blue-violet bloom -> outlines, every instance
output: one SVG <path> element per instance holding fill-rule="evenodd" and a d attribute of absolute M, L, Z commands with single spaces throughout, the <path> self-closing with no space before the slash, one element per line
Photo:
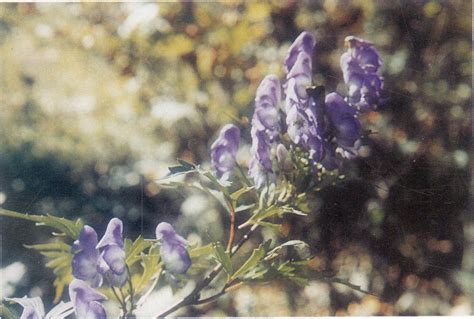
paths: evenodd
<path fill-rule="evenodd" d="M 383 82 L 383 77 L 377 74 L 382 62 L 378 53 L 372 43 L 353 36 L 349 36 L 344 40 L 348 49 L 340 58 L 340 63 L 343 74 L 344 80 L 349 89 L 347 102 L 361 111 L 374 110 L 385 100 L 382 96 Z"/>
<path fill-rule="evenodd" d="M 100 319 L 106 319 L 107 317 L 105 310 L 101 302 L 107 300 L 105 296 L 89 286 L 83 281 L 78 279 L 74 279 L 69 286 L 69 295 L 74 306 L 74 310 L 77 318 Z"/>
<path fill-rule="evenodd" d="M 346 149 L 354 147 L 356 141 L 360 138 L 362 129 L 359 121 L 357 118 L 357 111 L 349 105 L 338 93 L 331 93 L 326 96 L 326 108 L 328 116 L 330 120 L 331 132 L 336 139 L 337 144 L 342 148 Z"/>
<path fill-rule="evenodd" d="M 174 229 L 169 223 L 161 222 L 156 228 L 156 238 L 161 241 L 160 252 L 161 258 L 167 270 L 177 274 L 182 274 L 186 272 L 191 265 L 191 260 L 187 248 L 187 241 L 182 237 L 176 233 Z"/>
<path fill-rule="evenodd" d="M 123 225 L 121 220 L 117 218 L 112 218 L 109 223 L 106 231 L 102 239 L 98 242 L 96 230 L 86 224 L 82 229 L 78 239 L 74 243 L 72 249 L 74 256 L 72 260 L 72 273 L 75 278 L 88 282 L 95 288 L 102 286 L 104 275 L 108 284 L 120 287 L 124 285 L 127 279 L 124 245 L 122 235 Z"/>
<path fill-rule="evenodd" d="M 215 170 L 218 177 L 223 180 L 228 180 L 235 166 L 236 162 L 236 156 L 238 149 L 240 141 L 240 131 L 238 127 L 232 124 L 226 124 L 221 130 L 218 137 L 214 142 L 211 147 L 211 157 L 212 165 Z"/>
<path fill-rule="evenodd" d="M 281 131 L 280 124 L 280 118 L 279 103 L 281 99 L 281 83 L 275 75 L 268 75 L 261 82 L 257 90 L 255 101 L 255 110 L 252 119 L 251 138 L 252 136 L 251 157 L 249 165 L 249 174 L 254 180 L 256 187 L 260 188 L 265 184 L 267 180 L 274 180 L 274 174 L 272 160 L 272 151 L 276 146 Z"/>
<path fill-rule="evenodd" d="M 112 218 L 107 227 L 105 234 L 97 245 L 97 249 L 101 250 L 99 261 L 99 272 L 106 277 L 108 283 L 114 286 L 122 287 L 128 278 L 126 269 L 125 256 L 124 243 L 122 234 L 123 230 L 123 224 L 121 220 L 117 218 Z"/>
<path fill-rule="evenodd" d="M 78 239 L 73 243 L 72 250 L 74 254 L 72 261 L 72 273 L 74 277 L 81 280 L 90 282 L 93 287 L 101 287 L 103 280 L 103 278 L 99 271 L 98 264 L 99 256 L 99 252 L 96 248 L 98 242 L 97 233 L 92 227 L 85 225 L 81 231 Z"/>

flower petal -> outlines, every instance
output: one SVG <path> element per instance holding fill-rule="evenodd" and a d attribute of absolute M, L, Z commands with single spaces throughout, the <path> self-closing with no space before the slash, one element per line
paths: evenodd
<path fill-rule="evenodd" d="M 173 227 L 169 223 L 163 222 L 156 227 L 156 238 L 161 241 L 160 255 L 167 269 L 171 272 L 181 274 L 186 272 L 191 265 L 191 260 L 188 252 L 186 248 L 187 244 L 186 240 L 176 233 Z"/>
<path fill-rule="evenodd" d="M 96 248 L 99 249 L 104 247 L 108 245 L 118 245 L 119 247 L 123 247 L 124 243 L 123 242 L 123 238 L 122 234 L 123 230 L 123 225 L 122 221 L 118 218 L 112 218 L 109 223 L 107 227 L 106 231 L 104 235 L 98 244 Z"/>
<path fill-rule="evenodd" d="M 70 283 L 69 288 L 69 295 L 74 306 L 75 312 L 77 318 L 88 318 L 92 314 L 103 314 L 97 309 L 99 308 L 95 302 L 103 301 L 107 299 L 105 296 L 94 289 L 88 286 L 83 280 L 75 279 Z M 104 316 L 100 317 L 94 317 L 97 318 L 107 318 Z"/>
<path fill-rule="evenodd" d="M 226 124 L 221 130 L 218 138 L 214 142 L 211 147 L 211 158 L 212 164 L 215 170 L 218 177 L 226 180 L 234 168 L 236 160 L 235 159 L 238 149 L 240 141 L 240 131 L 238 127 L 232 124 Z"/>
<path fill-rule="evenodd" d="M 41 319 L 45 316 L 45 312 L 44 308 L 43 303 L 40 297 L 28 298 L 26 295 L 22 298 L 5 298 L 5 300 L 11 301 L 15 302 L 19 304 L 24 308 L 20 319 Z"/>

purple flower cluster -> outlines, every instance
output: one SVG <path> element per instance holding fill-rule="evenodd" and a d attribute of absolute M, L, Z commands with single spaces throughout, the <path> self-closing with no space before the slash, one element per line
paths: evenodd
<path fill-rule="evenodd" d="M 121 287 L 125 284 L 127 277 L 124 246 L 122 234 L 123 226 L 122 221 L 117 218 L 112 218 L 108 225 L 105 233 L 99 243 L 96 231 L 92 227 L 85 225 L 78 238 L 74 243 L 72 248 L 74 255 L 72 262 L 72 272 L 74 277 L 81 280 L 89 282 L 92 287 L 101 287 L 104 277 L 109 285 Z"/>
<path fill-rule="evenodd" d="M 104 279 L 111 286 L 123 287 L 128 277 L 125 260 L 125 254 L 123 236 L 123 222 L 117 218 L 112 218 L 109 223 L 102 239 L 98 241 L 97 233 L 91 226 L 84 226 L 78 238 L 74 243 L 72 249 L 74 255 L 72 261 L 72 273 L 75 278 L 69 287 L 69 294 L 78 318 L 106 318 L 105 310 L 100 302 L 107 299 L 94 289 L 102 286 Z M 185 273 L 191 265 L 191 260 L 187 250 L 187 243 L 185 239 L 176 233 L 170 224 L 162 222 L 156 228 L 156 238 L 161 241 L 160 254 L 161 258 L 167 270 L 179 274 Z M 31 311 L 31 309 L 25 307 L 25 311 Z"/>
<path fill-rule="evenodd" d="M 382 64 L 381 58 L 371 42 L 352 36 L 345 38 L 345 43 L 348 49 L 341 57 L 340 64 L 343 72 L 344 80 L 349 89 L 347 100 L 354 107 L 361 111 L 376 110 L 382 99 L 383 79 L 377 72 Z"/>
<path fill-rule="evenodd" d="M 382 63 L 379 55 L 370 42 L 350 36 L 345 39 L 349 50 L 341 56 L 341 66 L 345 82 L 349 88 L 349 95 L 345 98 L 334 92 L 325 95 L 325 90 L 323 86 L 312 87 L 312 55 L 316 43 L 314 35 L 303 31 L 291 45 L 284 62 L 286 74 L 284 107 L 286 130 L 280 123 L 281 84 L 275 75 L 268 75 L 262 81 L 257 90 L 251 130 L 252 145 L 249 166 L 249 174 L 254 180 L 256 187 L 259 188 L 276 179 L 276 168 L 287 172 L 293 167 L 286 147 L 282 144 L 281 135 L 286 133 L 294 145 L 298 146 L 307 152 L 312 170 L 319 164 L 330 171 L 340 167 L 341 157 L 350 158 L 356 156 L 362 134 L 362 128 L 358 118 L 359 112 L 376 109 L 382 101 L 383 78 L 377 73 Z M 221 132 L 219 139 L 213 144 L 212 161 L 217 172 L 228 171 L 220 167 L 219 162 L 232 163 L 236 160 L 227 159 L 229 152 L 217 152 L 218 147 L 213 145 L 230 144 L 221 142 L 224 138 Z"/>
<path fill-rule="evenodd" d="M 92 287 L 96 288 L 101 286 L 104 278 L 109 285 L 121 287 L 126 283 L 128 277 L 126 269 L 124 245 L 122 234 L 123 228 L 122 220 L 113 217 L 108 224 L 105 234 L 99 242 L 97 240 L 97 234 L 93 228 L 86 225 L 82 230 L 78 239 L 74 243 L 72 248 L 74 255 L 72 262 L 72 272 L 74 277 L 83 281 L 89 282 Z M 161 241 L 160 254 L 166 268 L 172 272 L 181 274 L 186 272 L 191 265 L 191 260 L 187 251 L 187 241 L 177 233 L 169 223 L 162 222 L 156 228 L 156 238 Z"/>

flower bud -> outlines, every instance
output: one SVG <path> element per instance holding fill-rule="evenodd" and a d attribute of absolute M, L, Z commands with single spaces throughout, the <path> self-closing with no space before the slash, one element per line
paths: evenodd
<path fill-rule="evenodd" d="M 293 167 L 292 160 L 289 152 L 283 144 L 278 144 L 276 151 L 277 160 L 280 167 L 283 171 L 291 171 Z"/>

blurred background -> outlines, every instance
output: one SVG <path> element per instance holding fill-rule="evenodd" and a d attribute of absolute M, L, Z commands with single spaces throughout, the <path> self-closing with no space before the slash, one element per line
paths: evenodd
<path fill-rule="evenodd" d="M 101 233 L 111 216 L 123 218 L 128 238 L 142 233 L 150 239 L 159 221 L 173 222 L 190 241 L 206 243 L 221 239 L 228 219 L 220 207 L 198 192 L 161 190 L 154 182 L 179 158 L 209 166 L 208 148 L 222 125 L 231 121 L 241 126 L 245 144 L 238 160 L 245 166 L 250 142 L 249 124 L 256 87 L 265 75 L 272 72 L 283 78 L 282 63 L 290 43 L 304 30 L 314 33 L 318 41 L 313 59 L 315 83 L 345 95 L 339 61 L 345 36 L 355 35 L 375 43 L 384 61 L 383 73 L 389 101 L 380 112 L 363 115 L 364 126 L 372 131 L 370 149 L 350 167 L 355 177 L 322 192 L 312 215 L 285 220 L 286 239 L 301 238 L 311 243 L 312 253 L 317 255 L 315 269 L 332 271 L 378 296 L 363 295 L 340 285 L 311 280 L 304 288 L 285 282 L 246 286 L 210 304 L 185 310 L 180 315 L 199 316 L 444 315 L 472 314 L 474 290 L 474 226 L 470 202 L 472 33 L 471 1 L 371 1 L 355 0 L 307 1 L 180 3 L 148 3 L 0 4 L 0 206 L 24 213 L 53 214 L 70 218 L 80 217 Z M 0 298 L 25 295 L 42 296 L 47 305 L 51 305 L 53 273 L 44 267 L 43 257 L 21 245 L 47 241 L 50 230 L 33 226 L 30 222 L 0 218 Z M 162 289 L 154 304 L 170 302 L 172 292 Z"/>

